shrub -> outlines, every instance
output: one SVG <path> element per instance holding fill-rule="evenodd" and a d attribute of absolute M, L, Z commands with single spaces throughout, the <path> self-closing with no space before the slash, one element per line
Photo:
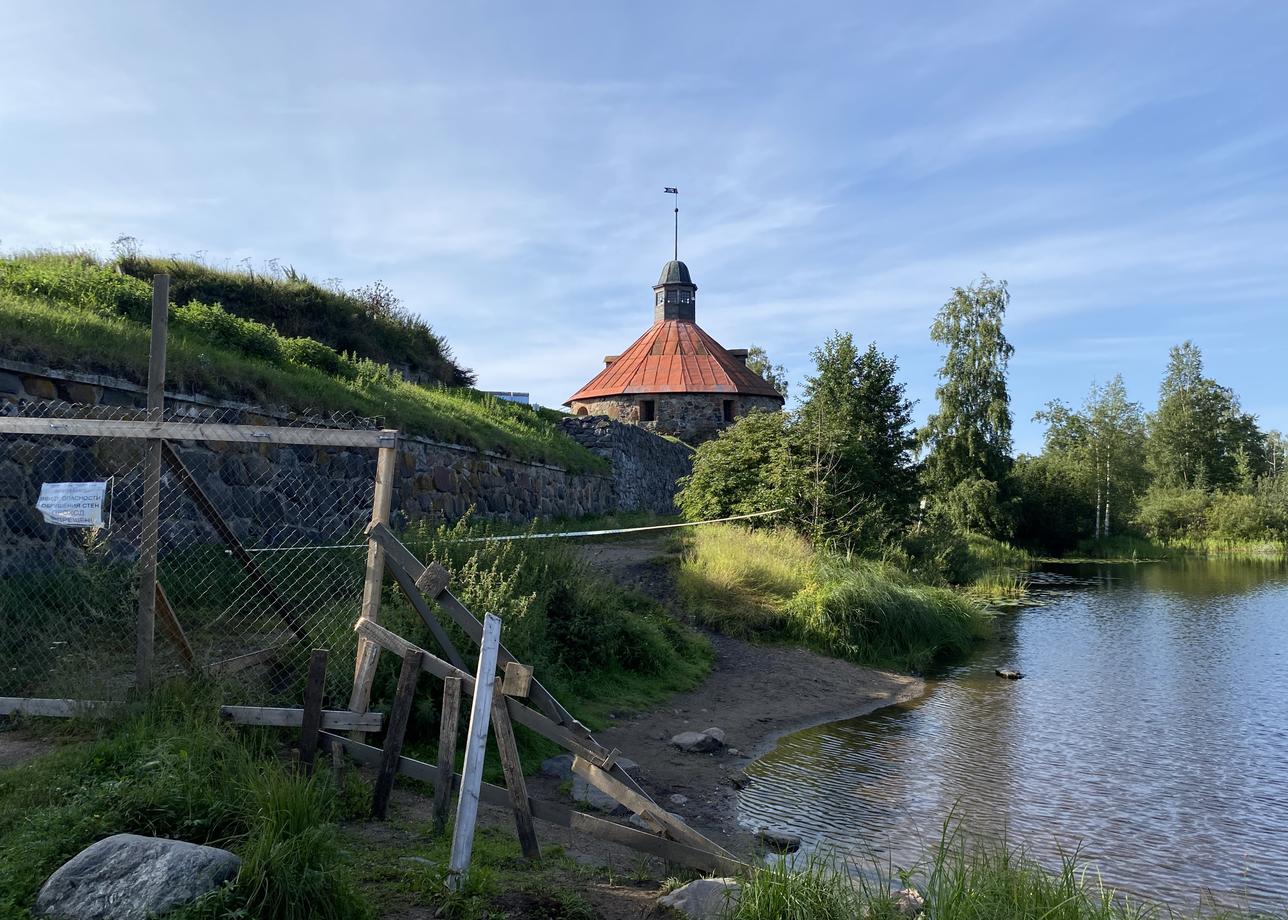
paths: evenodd
<path fill-rule="evenodd" d="M 721 432 L 719 436 L 699 446 L 694 455 L 692 474 L 680 480 L 681 489 L 676 498 L 677 505 L 688 520 L 698 520 L 764 511 L 790 504 L 791 465 L 789 461 L 789 419 L 784 413 L 751 412 Z"/>
<path fill-rule="evenodd" d="M 307 337 L 280 338 L 280 351 L 283 358 L 290 363 L 316 368 L 330 375 L 345 377 L 352 377 L 355 373 L 352 363 L 346 360 L 331 347 Z"/>
<path fill-rule="evenodd" d="M 1062 554 L 1072 549 L 1082 540 L 1092 536 L 1093 511 L 1078 473 L 1067 463 L 1051 457 L 1021 457 L 1012 469 L 1011 488 L 1017 499 L 1015 539 L 1018 544 L 1054 555 Z"/>
<path fill-rule="evenodd" d="M 236 316 L 226 311 L 218 303 L 211 305 L 193 301 L 186 306 L 173 308 L 173 315 L 178 325 L 195 332 L 214 345 L 274 363 L 279 363 L 283 357 L 280 337 L 272 327 Z"/>
<path fill-rule="evenodd" d="M 1211 501 L 1211 494 L 1201 489 L 1170 489 L 1158 488 L 1149 490 L 1142 500 L 1135 521 L 1150 537 L 1165 542 L 1202 536 L 1208 507 Z"/>
<path fill-rule="evenodd" d="M 1206 512 L 1206 528 L 1209 535 L 1221 540 L 1232 541 L 1254 541 L 1272 539 L 1274 535 L 1273 523 L 1266 507 L 1259 501 L 1257 496 L 1249 494 L 1221 493 L 1213 496 Z"/>

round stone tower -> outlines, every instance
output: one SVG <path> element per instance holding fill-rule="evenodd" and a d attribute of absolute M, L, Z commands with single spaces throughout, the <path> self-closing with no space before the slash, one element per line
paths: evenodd
<path fill-rule="evenodd" d="M 641 425 L 693 444 L 710 438 L 740 416 L 757 409 L 777 412 L 785 401 L 773 386 L 746 366 L 746 349 L 727 350 L 696 324 L 696 287 L 684 262 L 667 261 L 654 288 L 654 324 L 622 354 L 605 358 L 605 368 L 565 402 L 576 415 L 603 415 L 624 422 Z"/>

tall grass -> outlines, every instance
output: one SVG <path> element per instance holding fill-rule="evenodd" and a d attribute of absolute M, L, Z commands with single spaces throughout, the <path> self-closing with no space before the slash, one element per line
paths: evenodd
<path fill-rule="evenodd" d="M 882 920 L 899 919 L 898 890 L 911 885 L 924 899 L 925 920 L 1179 920 L 1186 917 L 1231 920 L 1283 920 L 1288 914 L 1259 914 L 1244 910 L 1175 910 L 1165 905 L 1130 898 L 1104 885 L 1093 868 L 1075 853 L 1065 855 L 1057 869 L 1049 869 L 1004 840 L 987 843 L 969 839 L 955 826 L 946 825 L 941 838 L 920 866 L 898 872 L 874 859 L 864 866 L 813 856 L 793 868 L 785 860 L 753 869 L 744 880 L 740 898 L 726 913 L 731 920 L 803 920 L 860 917 Z"/>
<path fill-rule="evenodd" d="M 309 917 L 358 918 L 369 916 L 334 841 L 333 823 L 344 815 L 351 798 L 324 779 L 306 780 L 286 771 L 268 735 L 242 732 L 219 720 L 217 694 L 209 687 L 190 686 L 162 691 L 149 704 L 125 712 L 112 722 L 79 728 L 94 734 L 28 764 L 0 772 L 0 918 L 25 918 L 40 885 L 59 865 L 96 840 L 118 833 L 135 833 L 227 847 L 242 857 L 242 868 L 231 886 L 191 909 L 190 917 L 251 917 L 280 920 Z"/>
<path fill-rule="evenodd" d="M 797 641 L 824 652 L 868 664 L 914 670 L 924 668 L 940 657 L 964 654 L 975 639 L 987 634 L 989 616 L 983 608 L 949 589 L 923 584 L 891 564 L 818 552 L 806 540 L 787 530 L 749 530 L 732 525 L 713 525 L 694 530 L 681 564 L 678 586 L 687 607 L 703 624 L 732 635 L 772 640 Z"/>

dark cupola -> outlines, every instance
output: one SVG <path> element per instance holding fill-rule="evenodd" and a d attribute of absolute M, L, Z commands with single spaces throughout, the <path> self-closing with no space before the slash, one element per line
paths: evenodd
<path fill-rule="evenodd" d="M 682 262 L 675 259 L 664 264 L 658 283 L 654 286 L 655 298 L 655 323 L 667 320 L 675 320 L 695 323 L 696 285 L 692 282 L 688 267 Z"/>

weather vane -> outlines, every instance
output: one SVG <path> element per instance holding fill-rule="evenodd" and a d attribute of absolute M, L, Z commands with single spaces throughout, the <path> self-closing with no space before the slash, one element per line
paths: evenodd
<path fill-rule="evenodd" d="M 674 243 L 674 259 L 678 262 L 678 188 L 674 187 L 664 187 L 664 193 L 676 195 L 674 211 L 675 218 Z"/>

